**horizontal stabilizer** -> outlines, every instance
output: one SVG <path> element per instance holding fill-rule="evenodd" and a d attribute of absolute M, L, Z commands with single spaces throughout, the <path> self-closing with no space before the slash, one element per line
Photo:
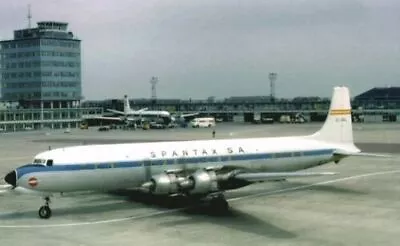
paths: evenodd
<path fill-rule="evenodd" d="M 351 152 L 340 150 L 336 150 L 335 152 L 334 150 L 334 155 L 345 156 L 353 156 L 368 157 L 385 158 L 390 158 L 393 156 L 386 154 L 375 153 L 357 152 Z"/>
<path fill-rule="evenodd" d="M 263 172 L 261 173 L 240 173 L 233 176 L 233 178 L 239 179 L 251 182 L 257 182 L 273 180 L 277 180 L 289 178 L 304 177 L 323 176 L 330 175 L 334 175 L 338 173 L 330 172 L 278 172 Z"/>

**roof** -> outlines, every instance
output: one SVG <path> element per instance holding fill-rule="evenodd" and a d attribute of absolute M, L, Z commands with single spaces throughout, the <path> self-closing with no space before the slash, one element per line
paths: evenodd
<path fill-rule="evenodd" d="M 400 100 L 400 87 L 375 87 L 365 92 L 360 94 L 355 97 L 355 100 L 383 100 L 381 99 L 388 100 Z"/>

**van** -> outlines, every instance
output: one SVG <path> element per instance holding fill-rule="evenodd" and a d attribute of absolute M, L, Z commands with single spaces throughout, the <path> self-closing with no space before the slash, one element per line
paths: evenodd
<path fill-rule="evenodd" d="M 202 118 L 194 118 L 190 123 L 193 128 L 206 127 L 215 127 L 216 124 L 215 119 L 216 118 L 210 117 L 206 117 Z"/>

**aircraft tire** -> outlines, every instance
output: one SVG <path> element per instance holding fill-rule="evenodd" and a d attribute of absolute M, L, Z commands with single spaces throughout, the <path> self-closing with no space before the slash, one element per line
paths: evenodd
<path fill-rule="evenodd" d="M 210 200 L 210 206 L 213 211 L 219 213 L 224 213 L 228 211 L 229 209 L 229 205 L 227 201 L 222 197 L 215 197 Z"/>
<path fill-rule="evenodd" d="M 52 213 L 51 209 L 49 208 L 51 207 L 44 205 L 46 206 L 41 206 L 38 212 L 39 217 L 42 219 L 47 219 L 51 217 Z"/>

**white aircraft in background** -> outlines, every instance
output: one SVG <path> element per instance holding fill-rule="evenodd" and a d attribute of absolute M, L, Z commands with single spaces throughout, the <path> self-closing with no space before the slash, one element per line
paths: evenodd
<path fill-rule="evenodd" d="M 253 183 L 271 180 L 279 180 L 294 177 L 305 177 L 335 174 L 330 172 L 295 172 L 332 162 L 338 163 L 342 158 L 355 155 L 380 156 L 375 154 L 363 154 L 353 143 L 350 99 L 348 87 L 335 87 L 328 116 L 322 128 L 313 135 L 265 138 L 231 139 L 142 143 L 76 146 L 56 149 L 43 152 L 35 156 L 32 164 L 21 166 L 10 172 L 4 178 L 9 185 L 7 193 L 18 193 L 29 194 L 44 197 L 45 203 L 39 210 L 39 218 L 49 218 L 52 212 L 49 206 L 51 194 L 93 190 L 99 191 L 135 188 L 142 189 L 155 195 L 166 196 L 181 195 L 195 197 L 208 200 L 216 209 L 227 209 L 228 205 L 223 195 L 224 191 L 243 187 Z"/>
<path fill-rule="evenodd" d="M 159 118 L 163 119 L 165 124 L 167 125 L 172 122 L 177 123 L 184 121 L 186 117 L 194 116 L 199 113 L 186 114 L 176 115 L 171 115 L 168 111 L 160 110 L 148 110 L 148 108 L 144 108 L 139 110 L 134 110 L 130 107 L 130 103 L 126 94 L 124 97 L 124 111 L 120 111 L 112 109 L 106 109 L 109 111 L 116 114 L 121 115 L 121 117 L 110 117 L 104 116 L 100 117 L 96 117 L 96 119 L 100 119 L 120 121 L 130 122 L 133 121 L 142 121 L 146 119 L 154 119 Z"/>

